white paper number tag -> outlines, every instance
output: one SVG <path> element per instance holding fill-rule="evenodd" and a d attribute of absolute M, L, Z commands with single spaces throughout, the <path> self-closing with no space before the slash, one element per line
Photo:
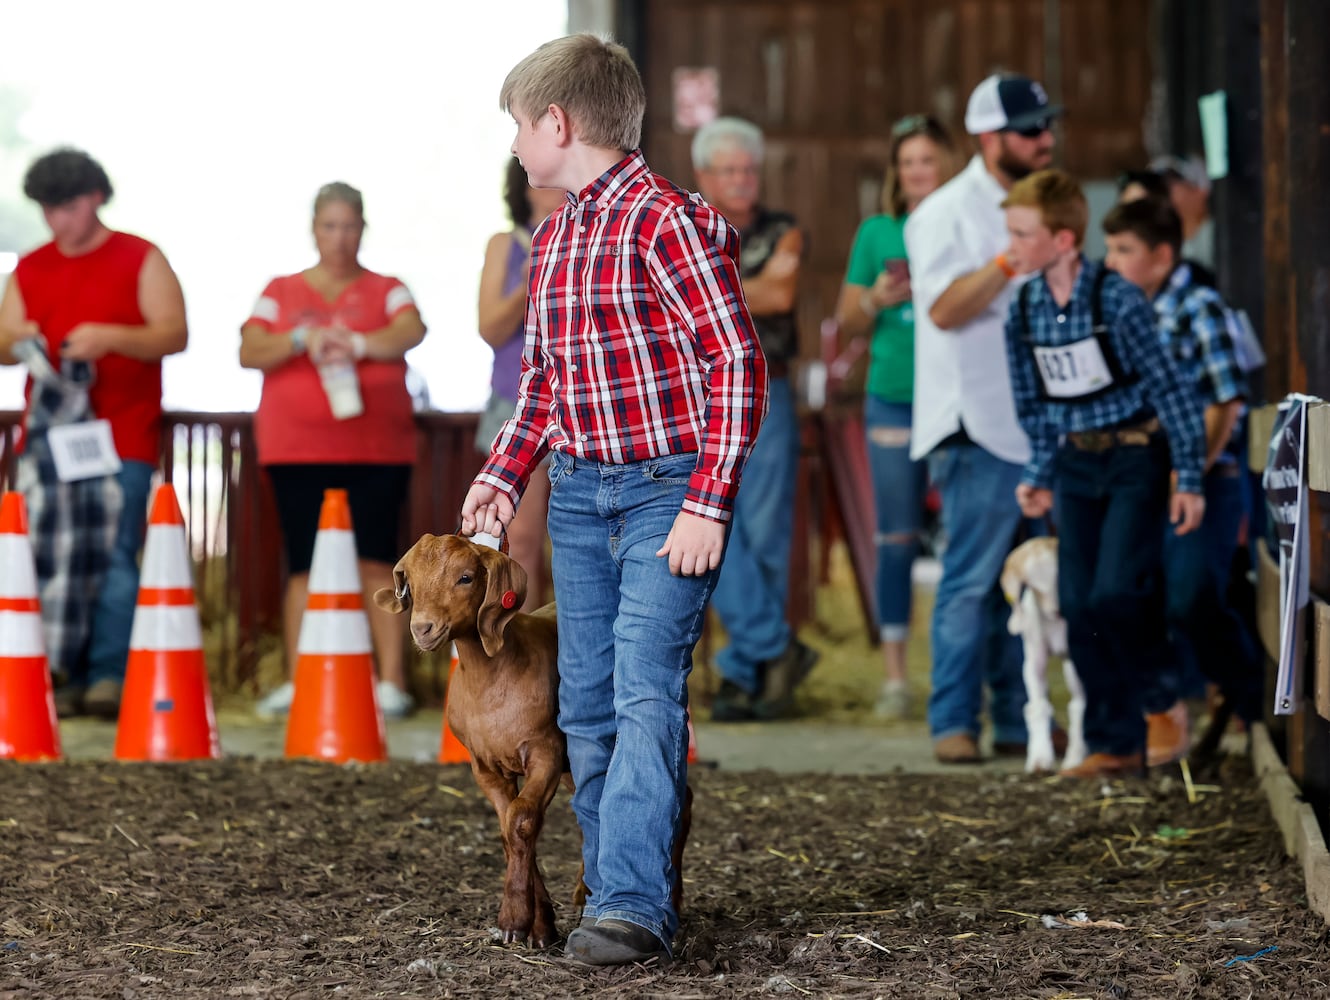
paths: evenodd
<path fill-rule="evenodd" d="M 69 482 L 114 474 L 120 471 L 121 463 L 115 448 L 109 422 L 105 419 L 51 427 L 46 433 L 60 482 Z"/>
<path fill-rule="evenodd" d="M 1033 346 L 1033 350 L 1039 374 L 1047 396 L 1056 399 L 1073 399 L 1097 393 L 1113 384 L 1114 380 L 1098 339 L 1092 336 L 1072 343 L 1056 347 Z"/>

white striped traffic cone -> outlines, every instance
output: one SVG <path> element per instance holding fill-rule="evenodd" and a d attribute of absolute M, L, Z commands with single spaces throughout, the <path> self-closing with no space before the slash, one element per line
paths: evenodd
<path fill-rule="evenodd" d="M 344 489 L 325 490 L 310 572 L 308 605 L 302 617 L 294 682 L 295 689 L 288 719 L 285 749 L 287 757 L 312 757 L 340 763 L 352 760 L 379 761 L 387 759 L 385 727 L 375 694 L 371 637 L 364 605 L 347 494 Z"/>
<path fill-rule="evenodd" d="M 51 679 L 43 639 L 33 551 L 29 540 L 25 502 L 19 492 L 6 492 L 0 500 L 0 758 L 27 761 L 58 759 L 61 754 Z"/>
<path fill-rule="evenodd" d="M 167 483 L 156 489 L 150 513 L 114 751 L 116 760 L 170 761 L 220 758 L 221 749 L 202 644 L 200 621 L 194 594 L 191 560 L 181 510 L 173 487 Z"/>

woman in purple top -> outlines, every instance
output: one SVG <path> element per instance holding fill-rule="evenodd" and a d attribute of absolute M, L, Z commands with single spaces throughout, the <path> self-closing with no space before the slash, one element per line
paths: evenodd
<path fill-rule="evenodd" d="M 529 253 L 533 229 L 566 200 L 563 192 L 555 189 L 531 189 L 519 160 L 513 156 L 507 167 L 504 195 L 514 229 L 494 234 L 488 242 L 479 288 L 478 313 L 480 335 L 494 350 L 490 400 L 477 428 L 476 448 L 486 456 L 503 423 L 513 415 L 517 401 L 527 300 Z M 535 579 L 543 563 L 549 486 L 547 476 L 535 474 L 523 496 L 520 512 L 508 528 L 509 555 Z M 530 588 L 524 608 L 529 611 L 541 601 L 537 587 Z"/>

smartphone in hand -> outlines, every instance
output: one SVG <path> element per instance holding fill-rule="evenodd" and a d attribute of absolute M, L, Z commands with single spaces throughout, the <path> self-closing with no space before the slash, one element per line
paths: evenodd
<path fill-rule="evenodd" d="M 910 278 L 909 264 L 907 258 L 901 257 L 892 257 L 884 259 L 883 268 L 896 282 L 908 282 Z"/>

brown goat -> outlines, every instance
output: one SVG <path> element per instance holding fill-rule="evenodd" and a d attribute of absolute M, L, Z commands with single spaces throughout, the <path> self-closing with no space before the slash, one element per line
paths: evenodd
<path fill-rule="evenodd" d="M 497 810 L 507 865 L 499 922 L 506 943 L 529 939 L 536 947 L 549 947 L 558 940 L 552 903 L 536 861 L 536 843 L 548 807 L 561 780 L 572 792 L 564 735 L 558 728 L 557 634 L 554 603 L 529 614 L 518 612 L 525 598 L 528 578 L 521 566 L 500 552 L 458 536 L 424 534 L 394 567 L 395 592 L 384 588 L 373 595 L 377 606 L 395 613 L 411 608 L 411 633 L 418 647 L 427 652 L 453 641 L 460 661 L 447 689 L 447 724 L 470 753 L 475 780 Z M 688 788 L 675 849 L 675 907 L 681 902 L 681 859 L 691 820 L 692 791 Z M 580 879 L 573 901 L 580 908 L 587 892 Z"/>
<path fill-rule="evenodd" d="M 547 808 L 562 779 L 571 791 L 564 738 L 557 726 L 557 633 L 553 603 L 532 614 L 519 613 L 527 587 L 526 572 L 506 555 L 458 536 L 425 534 L 394 567 L 395 590 L 381 589 L 373 597 L 379 607 L 396 613 L 411 608 L 411 633 L 419 648 L 428 652 L 453 641 L 460 661 L 448 685 L 447 723 L 470 754 L 474 779 L 495 808 L 500 822 L 507 869 L 498 923 L 507 943 L 529 939 L 538 947 L 548 947 L 558 940 L 553 906 L 537 864 L 535 846 Z"/>

